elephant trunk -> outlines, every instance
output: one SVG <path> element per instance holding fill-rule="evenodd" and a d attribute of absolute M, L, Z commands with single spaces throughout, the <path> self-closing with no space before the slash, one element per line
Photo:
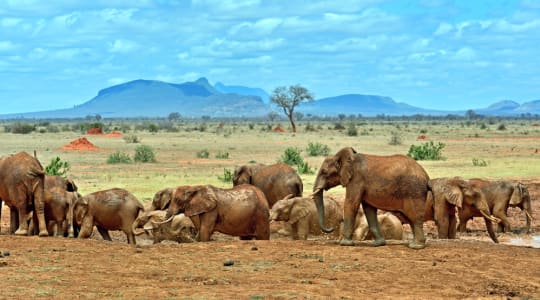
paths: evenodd
<path fill-rule="evenodd" d="M 526 217 L 526 232 L 529 233 L 531 232 L 531 223 L 533 219 L 532 216 L 532 209 L 530 197 L 527 202 L 526 200 L 523 204 L 523 210 L 525 211 Z"/>
<path fill-rule="evenodd" d="M 72 198 L 70 203 L 68 203 L 67 223 L 68 231 L 68 237 L 70 238 L 74 238 L 75 236 L 75 231 L 73 223 L 74 221 L 74 205 L 78 198 L 78 195 L 76 191 L 73 192 L 73 198 Z"/>
<path fill-rule="evenodd" d="M 331 233 L 335 229 L 331 227 L 327 228 L 325 225 L 325 212 L 323 198 L 323 189 L 317 188 L 313 191 L 312 197 L 315 202 L 317 208 L 318 214 L 318 219 L 321 230 L 326 233 Z"/>
<path fill-rule="evenodd" d="M 139 228 L 139 224 L 137 220 L 133 222 L 132 227 L 132 232 L 136 235 L 138 236 L 144 233 L 145 231 L 141 228 Z"/>

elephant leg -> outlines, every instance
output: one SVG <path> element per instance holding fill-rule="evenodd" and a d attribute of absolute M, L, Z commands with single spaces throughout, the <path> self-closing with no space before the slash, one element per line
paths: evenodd
<path fill-rule="evenodd" d="M 86 216 L 83 220 L 81 225 L 79 226 L 77 226 L 79 230 L 78 231 L 78 238 L 86 238 L 90 237 L 93 231 L 94 224 L 93 222 L 93 218 Z"/>
<path fill-rule="evenodd" d="M 19 226 L 19 216 L 18 211 L 16 207 L 10 207 L 10 226 L 9 233 L 13 235 L 18 228 Z"/>
<path fill-rule="evenodd" d="M 125 232 L 128 242 L 128 244 L 136 245 L 136 241 L 135 236 L 133 232 L 131 232 L 131 228 L 129 231 Z M 108 231 L 107 234 L 108 236 Z"/>
<path fill-rule="evenodd" d="M 340 245 L 345 246 L 354 246 L 354 242 L 352 238 L 355 223 L 360 203 L 360 198 L 354 198 L 351 200 L 347 194 L 344 205 L 343 232 L 342 240 L 340 241 Z"/>
<path fill-rule="evenodd" d="M 98 230 L 98 231 L 104 240 L 111 241 L 113 241 L 112 240 L 108 232 L 108 230 L 99 225 L 96 225 L 96 227 Z"/>
<path fill-rule="evenodd" d="M 28 235 L 28 214 L 25 208 L 18 208 L 18 216 L 19 224 L 18 228 L 15 232 L 15 235 Z"/>
<path fill-rule="evenodd" d="M 297 222 L 293 224 L 289 224 L 291 225 L 291 237 L 293 240 L 297 240 L 299 239 L 298 228 L 298 224 Z"/>
<path fill-rule="evenodd" d="M 307 240 L 309 231 L 309 221 L 305 219 L 304 220 L 300 220 L 296 223 L 297 225 L 297 231 L 298 239 L 305 240 Z"/>
<path fill-rule="evenodd" d="M 211 236 L 214 230 L 215 224 L 215 218 L 211 217 L 207 214 L 204 214 L 200 215 L 200 222 L 199 237 L 201 242 L 206 242 L 210 240 L 210 236 Z"/>
<path fill-rule="evenodd" d="M 381 232 L 377 216 L 377 209 L 366 202 L 362 204 L 364 211 L 368 224 L 369 228 L 374 237 L 373 247 L 374 246 L 382 246 L 386 245 L 386 242 Z"/>
<path fill-rule="evenodd" d="M 451 239 L 456 239 L 457 223 L 457 219 L 454 212 L 454 214 L 453 214 L 449 216 L 448 233 L 448 238 Z"/>
<path fill-rule="evenodd" d="M 499 242 L 493 228 L 491 221 L 486 218 L 484 218 L 487 230 L 490 237 L 495 243 L 499 243 Z"/>

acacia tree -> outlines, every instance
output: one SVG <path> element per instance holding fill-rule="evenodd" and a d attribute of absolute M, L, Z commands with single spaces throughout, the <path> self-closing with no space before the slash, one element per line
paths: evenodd
<path fill-rule="evenodd" d="M 294 121 L 294 108 L 302 102 L 313 101 L 313 95 L 305 88 L 297 84 L 288 87 L 282 86 L 275 88 L 271 96 L 270 100 L 274 103 L 283 109 L 284 113 L 288 118 L 290 122 L 291 126 L 293 132 L 296 132 L 296 127 Z"/>

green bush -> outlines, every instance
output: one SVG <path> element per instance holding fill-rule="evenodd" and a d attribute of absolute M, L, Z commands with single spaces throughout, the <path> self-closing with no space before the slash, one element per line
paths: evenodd
<path fill-rule="evenodd" d="M 206 149 L 204 149 L 196 153 L 196 157 L 199 158 L 209 158 L 209 154 L 210 155 L 208 150 Z"/>
<path fill-rule="evenodd" d="M 418 146 L 414 145 L 411 145 L 407 155 L 411 157 L 416 160 L 438 160 L 442 159 L 442 150 L 446 144 L 438 142 L 436 145 L 433 141 L 430 141 Z"/>
<path fill-rule="evenodd" d="M 314 143 L 309 142 L 306 150 L 308 155 L 311 156 L 328 156 L 330 153 L 330 148 L 326 145 L 318 142 Z"/>
<path fill-rule="evenodd" d="M 218 176 L 218 178 L 220 181 L 228 183 L 233 182 L 233 177 L 234 175 L 232 171 L 228 169 L 224 168 L 224 171 L 223 176 Z"/>
<path fill-rule="evenodd" d="M 297 172 L 300 174 L 314 174 L 314 169 L 313 169 L 309 166 L 307 162 L 302 162 L 297 165 Z"/>
<path fill-rule="evenodd" d="M 277 161 L 282 162 L 292 166 L 295 166 L 301 163 L 303 163 L 303 159 L 300 154 L 301 152 L 298 148 L 292 147 L 287 147 L 289 148 L 285 149 L 284 154 Z"/>
<path fill-rule="evenodd" d="M 483 159 L 473 158 L 472 161 L 473 166 L 477 166 L 482 167 L 488 166 L 488 162 L 487 161 Z"/>
<path fill-rule="evenodd" d="M 70 165 L 67 161 L 63 161 L 58 157 L 56 157 L 51 160 L 51 162 L 45 167 L 45 171 L 46 175 L 57 176 L 64 176 L 69 172 L 70 166 Z"/>
<path fill-rule="evenodd" d="M 227 152 L 221 152 L 221 151 L 217 153 L 215 157 L 218 159 L 229 159 L 229 153 Z"/>
<path fill-rule="evenodd" d="M 150 146 L 146 145 L 140 145 L 135 148 L 134 162 L 141 162 L 145 163 L 150 162 L 156 162 L 156 160 L 155 155 L 153 150 Z"/>
<path fill-rule="evenodd" d="M 123 140 L 127 143 L 140 143 L 141 141 L 141 139 L 137 136 L 133 134 L 129 134 L 131 135 L 125 135 L 123 138 Z"/>
<path fill-rule="evenodd" d="M 505 124 L 500 124 L 497 128 L 497 130 L 504 131 L 502 130 L 506 130 L 506 128 Z"/>
<path fill-rule="evenodd" d="M 401 145 L 402 143 L 401 135 L 397 132 L 391 132 L 391 137 L 389 143 L 389 145 Z"/>
<path fill-rule="evenodd" d="M 358 131 L 356 127 L 353 123 L 350 123 L 347 129 L 347 135 L 350 136 L 356 136 L 358 135 Z"/>
<path fill-rule="evenodd" d="M 128 154 L 120 152 L 117 152 L 110 154 L 107 160 L 108 165 L 109 164 L 126 163 L 131 163 L 132 160 Z"/>
<path fill-rule="evenodd" d="M 36 126 L 34 125 L 29 124 L 27 123 L 17 122 L 9 126 L 6 126 L 5 130 L 6 132 L 10 132 L 14 134 L 28 134 L 36 130 Z"/>

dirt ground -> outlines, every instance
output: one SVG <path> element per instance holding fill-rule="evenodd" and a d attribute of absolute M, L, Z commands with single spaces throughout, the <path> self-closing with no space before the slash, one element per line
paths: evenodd
<path fill-rule="evenodd" d="M 482 219 L 476 218 L 469 228 L 473 231 L 463 235 L 457 240 L 434 240 L 435 228 L 431 222 L 426 222 L 427 248 L 420 250 L 410 250 L 404 245 L 405 241 L 390 241 L 388 246 L 374 248 L 366 241 L 354 247 L 342 247 L 323 237 L 313 237 L 306 241 L 292 241 L 273 232 L 271 241 L 241 241 L 216 233 L 212 242 L 183 244 L 165 242 L 155 245 L 145 236 L 138 237 L 138 247 L 127 245 L 123 234 L 118 232 L 113 235 L 114 242 L 103 241 L 97 234 L 88 240 L 56 238 L 20 237 L 6 235 L 10 214 L 4 209 L 1 222 L 0 249 L 4 256 L 0 258 L 0 299 L 56 298 L 61 299 L 306 299 L 355 299 L 368 298 L 435 299 L 439 298 L 540 299 L 540 212 L 540 180 L 527 182 L 533 201 L 533 234 L 499 233 L 500 244 L 495 244 L 488 239 Z M 510 221 L 517 228 L 524 226 L 525 216 L 517 209 L 509 209 Z"/>

